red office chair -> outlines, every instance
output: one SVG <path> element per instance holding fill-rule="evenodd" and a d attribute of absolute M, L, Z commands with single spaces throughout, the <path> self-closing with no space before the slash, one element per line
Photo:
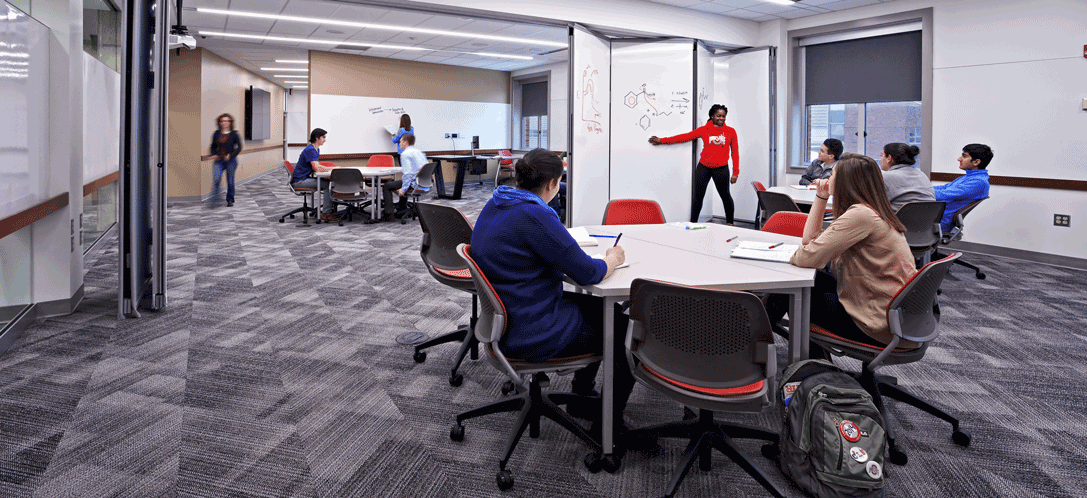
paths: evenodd
<path fill-rule="evenodd" d="M 303 207 L 295 209 L 281 216 L 279 222 L 284 224 L 286 217 L 295 218 L 295 213 L 302 213 L 304 217 L 302 225 L 308 225 L 308 216 L 312 210 L 313 214 L 317 218 L 315 201 L 312 208 L 307 202 L 307 196 L 313 197 L 317 189 L 314 187 L 296 187 L 292 184 L 294 165 L 290 161 L 284 160 L 284 166 L 288 174 L 288 186 L 292 193 L 303 198 Z"/>
<path fill-rule="evenodd" d="M 762 231 L 799 237 L 802 237 L 804 228 L 807 218 L 807 214 L 795 212 L 777 212 L 772 215 L 761 228 Z"/>
<path fill-rule="evenodd" d="M 758 201 L 755 219 L 755 224 L 756 228 L 761 227 L 762 217 L 762 212 L 763 208 L 760 201 L 759 203 Z M 765 186 L 761 182 L 757 181 L 752 181 L 751 184 L 756 192 L 762 191 L 766 191 Z"/>
<path fill-rule="evenodd" d="M 495 184 L 496 189 L 500 184 L 500 178 L 503 173 L 508 173 L 511 175 L 507 178 L 513 178 L 515 171 L 513 165 L 514 161 L 512 158 L 512 153 L 508 150 L 500 150 L 497 155 L 501 157 L 507 157 L 510 159 L 498 159 L 498 170 L 496 171 Z"/>
<path fill-rule="evenodd" d="M 394 157 L 390 155 L 379 154 L 381 155 L 372 155 L 368 160 L 366 166 L 369 167 L 395 167 Z"/>
<path fill-rule="evenodd" d="M 609 202 L 604 213 L 602 224 L 607 225 L 661 224 L 666 223 L 664 215 L 658 203 L 652 200 L 632 199 L 617 199 Z"/>

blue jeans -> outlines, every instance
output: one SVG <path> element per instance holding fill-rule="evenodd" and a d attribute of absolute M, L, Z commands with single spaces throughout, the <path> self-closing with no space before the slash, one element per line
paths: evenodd
<path fill-rule="evenodd" d="M 212 201 L 218 203 L 221 178 L 224 170 L 226 171 L 227 181 L 227 186 L 226 201 L 233 204 L 235 197 L 235 174 L 237 167 L 237 159 L 224 160 L 215 160 L 213 167 L 213 190 Z"/>

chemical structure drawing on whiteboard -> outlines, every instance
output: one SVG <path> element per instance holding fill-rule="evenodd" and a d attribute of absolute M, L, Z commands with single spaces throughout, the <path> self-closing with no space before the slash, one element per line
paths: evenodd
<path fill-rule="evenodd" d="M 666 102 L 662 103 L 657 92 L 648 90 L 648 85 L 644 83 L 635 91 L 629 91 L 623 98 L 623 103 L 629 108 L 644 113 L 635 123 L 644 130 L 648 130 L 652 125 L 654 117 L 669 116 L 676 113 L 684 115 L 691 106 L 690 91 L 659 92 L 670 96 Z"/>
<path fill-rule="evenodd" d="M 698 109 L 701 110 L 705 108 L 705 104 L 708 99 L 708 95 L 707 95 L 705 87 L 701 87 L 699 91 L 698 98 Z"/>
<path fill-rule="evenodd" d="M 575 97 L 580 100 L 581 106 L 581 120 L 584 124 L 588 132 L 603 133 L 602 125 L 600 121 L 601 113 L 597 110 L 595 105 L 597 101 L 595 97 L 596 76 L 600 73 L 590 65 L 587 65 L 583 71 L 581 78 L 581 84 L 576 92 Z"/>

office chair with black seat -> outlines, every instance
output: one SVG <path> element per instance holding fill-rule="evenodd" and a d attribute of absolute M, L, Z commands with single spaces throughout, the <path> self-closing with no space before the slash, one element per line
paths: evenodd
<path fill-rule="evenodd" d="M 961 208 L 955 214 L 952 221 L 952 231 L 943 233 L 940 240 L 940 245 L 946 245 L 961 240 L 964 233 L 964 220 L 967 214 L 979 205 L 983 201 L 989 197 L 986 197 L 972 202 Z M 986 275 L 975 265 L 966 262 L 959 259 L 954 263 L 974 270 L 977 279 L 985 279 Z M 945 257 L 945 255 L 934 249 L 933 258 L 937 259 Z"/>
<path fill-rule="evenodd" d="M 782 193 L 767 191 L 766 190 L 760 191 L 756 190 L 759 205 L 761 205 L 767 220 L 778 212 L 803 212 L 790 196 Z"/>
<path fill-rule="evenodd" d="M 472 294 L 472 313 L 469 324 L 461 325 L 458 329 L 426 341 L 415 346 L 413 358 L 416 363 L 424 362 L 427 356 L 426 349 L 438 345 L 453 342 L 459 342 L 460 346 L 450 373 L 449 384 L 455 387 L 461 385 L 464 377 L 458 371 L 466 355 L 470 353 L 473 360 L 478 359 L 478 342 L 473 333 L 478 317 L 478 298 L 475 284 L 466 264 L 457 252 L 457 245 L 470 243 L 473 229 L 472 225 L 461 211 L 453 207 L 418 202 L 415 207 L 418 213 L 423 234 L 420 255 L 430 274 L 439 282 L 453 288 Z"/>
<path fill-rule="evenodd" d="M 755 295 L 745 292 L 703 289 L 637 278 L 631 284 L 630 326 L 626 351 L 635 379 L 686 406 L 699 409 L 697 417 L 634 430 L 627 433 L 628 441 L 643 438 L 683 438 L 690 440 L 668 485 L 667 498 L 675 495 L 683 479 L 696 459 L 702 471 L 710 471 L 712 448 L 722 452 L 754 478 L 774 497 L 785 496 L 735 443 L 732 439 L 756 439 L 770 442 L 762 453 L 775 454 L 779 436 L 769 430 L 715 422 L 714 412 L 760 412 L 772 404 L 773 382 L 777 371 L 774 341 L 768 316 L 762 303 Z"/>
<path fill-rule="evenodd" d="M 666 223 L 663 212 L 658 203 L 652 200 L 638 199 L 616 199 L 610 201 L 607 205 L 603 216 L 602 225 L 609 225 L 661 224 Z"/>
<path fill-rule="evenodd" d="M 362 208 L 371 204 L 362 173 L 354 168 L 337 168 L 330 171 L 331 195 L 334 203 L 345 206 L 344 210 L 337 213 L 339 227 L 344 225 L 344 217 L 353 220 L 353 214 L 359 214 L 365 219 L 367 214 Z"/>
<path fill-rule="evenodd" d="M 796 212 L 777 212 L 768 218 L 761 228 L 761 231 L 793 236 L 798 237 L 802 237 L 808 214 Z"/>
<path fill-rule="evenodd" d="M 895 365 L 917 362 L 923 358 L 929 346 L 939 335 L 937 290 L 951 265 L 960 257 L 960 252 L 930 263 L 921 268 L 899 291 L 888 307 L 887 313 L 892 339 L 891 344 L 863 343 L 838 336 L 834 332 L 812 324 L 810 337 L 813 342 L 835 355 L 853 358 L 862 361 L 861 372 L 853 374 L 873 398 L 874 403 L 884 416 L 889 452 L 889 461 L 898 465 L 905 465 L 908 459 L 906 454 L 897 447 L 893 428 L 883 399 L 883 395 L 908 404 L 950 423 L 952 427 L 952 441 L 959 446 L 968 446 L 971 441 L 970 433 L 961 429 L 959 419 L 910 393 L 898 385 L 897 378 L 876 374 L 876 369 L 884 365 Z M 898 347 L 902 341 L 913 341 L 908 347 Z"/>
<path fill-rule="evenodd" d="M 317 187 L 297 187 L 292 184 L 294 165 L 290 161 L 284 160 L 284 166 L 288 174 L 288 186 L 292 193 L 303 198 L 303 206 L 292 210 L 282 215 L 279 220 L 280 223 L 284 223 L 286 218 L 295 218 L 296 213 L 303 213 L 303 221 L 302 225 L 308 225 L 308 218 L 311 211 L 313 216 L 317 218 L 317 210 L 315 201 L 311 207 L 307 202 L 307 195 L 311 201 L 317 190 Z"/>
<path fill-rule="evenodd" d="M 420 189 L 412 189 L 408 194 L 407 209 L 400 217 L 401 224 L 406 224 L 408 218 L 415 220 L 418 215 L 417 207 L 419 203 L 419 199 L 425 192 Z M 424 165 L 417 174 L 416 179 L 416 183 L 419 187 L 429 189 L 433 187 L 433 178 L 435 170 L 439 163 L 437 162 L 431 162 Z"/>
<path fill-rule="evenodd" d="M 895 214 L 907 229 L 905 236 L 911 251 L 919 268 L 929 263 L 931 254 L 940 242 L 941 237 L 940 222 L 943 216 L 946 204 L 942 201 L 916 201 L 903 204 Z"/>
<path fill-rule="evenodd" d="M 513 487 L 513 476 L 506 467 L 515 448 L 527 428 L 531 438 L 539 438 L 541 417 L 549 418 L 582 440 L 592 450 L 585 462 L 591 471 L 598 471 L 603 460 L 595 457 L 603 449 L 575 419 L 558 406 L 573 403 L 589 403 L 598 398 L 570 393 L 544 392 L 550 383 L 546 372 L 569 373 L 601 360 L 601 356 L 585 355 L 568 358 L 552 358 L 540 364 L 506 357 L 499 344 L 506 333 L 508 324 L 503 303 L 491 284 L 470 255 L 470 244 L 460 244 L 457 251 L 467 264 L 478 291 L 482 311 L 475 327 L 475 336 L 485 347 L 489 363 L 507 376 L 508 380 L 519 387 L 519 394 L 458 414 L 450 433 L 450 439 L 461 442 L 465 435 L 464 421 L 486 415 L 508 412 L 518 412 L 518 420 L 506 444 L 504 455 L 499 462 L 499 471 L 496 477 L 498 486 L 502 491 Z"/>
<path fill-rule="evenodd" d="M 760 230 L 762 221 L 763 207 L 760 200 L 757 204 L 757 207 L 755 219 L 755 228 Z M 766 191 L 765 186 L 761 182 L 757 181 L 752 181 L 751 184 L 756 192 L 762 191 Z"/>

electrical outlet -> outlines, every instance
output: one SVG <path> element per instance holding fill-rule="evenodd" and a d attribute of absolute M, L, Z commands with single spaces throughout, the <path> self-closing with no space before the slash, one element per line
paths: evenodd
<path fill-rule="evenodd" d="M 1070 227 L 1070 215 L 1054 214 L 1054 226 Z"/>
<path fill-rule="evenodd" d="M 455 139 L 460 137 L 459 136 L 458 133 L 452 133 L 450 137 Z"/>
<path fill-rule="evenodd" d="M 447 139 L 451 138 L 451 134 L 449 133 L 445 133 L 445 138 Z"/>

